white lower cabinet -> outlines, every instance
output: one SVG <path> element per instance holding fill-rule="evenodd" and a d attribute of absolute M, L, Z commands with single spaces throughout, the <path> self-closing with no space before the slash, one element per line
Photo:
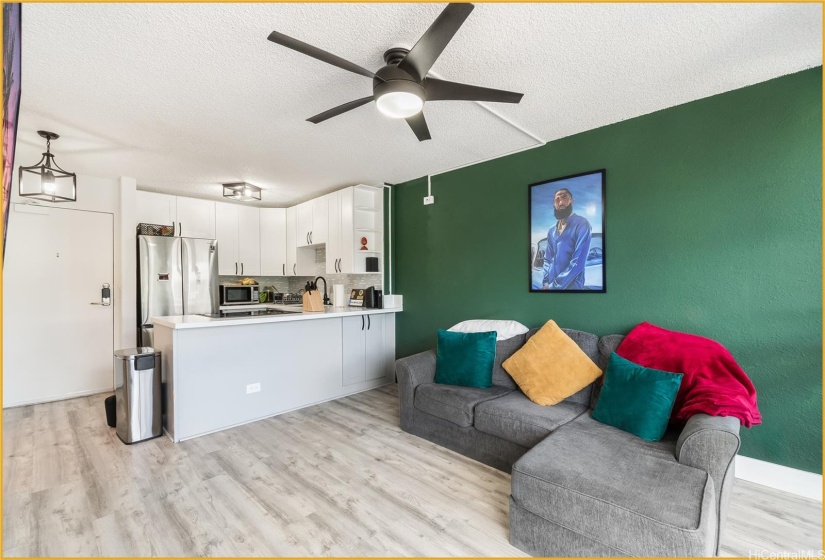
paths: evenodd
<path fill-rule="evenodd" d="M 382 378 L 389 375 L 387 355 L 390 351 L 394 357 L 394 335 L 390 348 L 385 330 L 386 315 L 380 314 L 343 317 L 343 371 L 342 382 L 344 386 Z M 389 319 L 394 322 L 394 316 Z"/>
<path fill-rule="evenodd" d="M 309 317 L 305 320 L 265 321 L 249 324 L 197 324 L 191 328 L 173 328 L 156 322 L 154 347 L 161 352 L 166 396 L 164 427 L 174 441 L 187 439 L 374 388 L 391 383 L 395 354 L 395 311 L 385 310 L 379 313 L 326 318 Z"/>
<path fill-rule="evenodd" d="M 361 316 L 347 317 L 342 318 L 343 326 L 343 385 L 349 385 L 355 383 L 366 381 L 366 333 L 365 335 L 366 321 L 365 316 Z"/>

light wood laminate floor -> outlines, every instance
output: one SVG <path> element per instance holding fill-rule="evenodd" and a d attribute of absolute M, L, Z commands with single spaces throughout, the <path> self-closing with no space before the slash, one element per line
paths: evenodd
<path fill-rule="evenodd" d="M 5 410 L 3 416 L 3 554 L 9 556 L 525 556 L 509 544 L 507 515 L 510 476 L 399 430 L 397 388 L 393 385 L 177 444 L 164 437 L 130 446 L 123 445 L 106 425 L 102 395 Z M 822 546 L 821 504 L 737 480 L 730 509 L 723 553 L 737 555 L 808 551 L 814 555 Z"/>

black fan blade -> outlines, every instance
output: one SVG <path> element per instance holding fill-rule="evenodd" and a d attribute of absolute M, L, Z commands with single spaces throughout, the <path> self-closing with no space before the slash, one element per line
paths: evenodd
<path fill-rule="evenodd" d="M 433 78 L 426 78 L 422 84 L 426 91 L 427 101 L 452 100 L 485 101 L 490 102 L 513 103 L 519 103 L 524 94 L 519 93 L 476 86 L 454 82 L 445 81 Z"/>
<path fill-rule="evenodd" d="M 274 30 L 268 37 L 268 40 L 319 60 L 346 70 L 371 78 L 375 78 L 374 73 L 340 57 L 316 47 L 285 35 Z"/>
<path fill-rule="evenodd" d="M 453 3 L 448 5 L 405 57 L 398 65 L 399 68 L 417 77 L 419 81 L 425 77 L 437 59 L 474 8 L 473 4 L 465 3 L 459 4 Z"/>
<path fill-rule="evenodd" d="M 419 141 L 423 141 L 431 139 L 431 136 L 424 116 L 423 111 L 415 115 L 406 119 L 405 119 L 415 134 Z"/>
<path fill-rule="evenodd" d="M 366 97 L 346 103 L 307 119 L 307 121 L 317 124 L 326 120 L 366 104 L 373 100 L 373 96 Z"/>

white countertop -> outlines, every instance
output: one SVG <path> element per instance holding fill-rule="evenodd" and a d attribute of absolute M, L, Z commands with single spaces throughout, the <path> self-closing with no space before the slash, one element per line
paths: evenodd
<path fill-rule="evenodd" d="M 151 321 L 154 326 L 163 326 L 174 329 L 216 327 L 257 324 L 278 322 L 322 319 L 355 315 L 381 314 L 402 312 L 402 307 L 380 309 L 326 306 L 323 312 L 305 312 L 301 310 L 301 306 L 293 306 L 273 304 L 258 304 L 260 305 L 238 306 L 234 309 L 243 310 L 269 308 L 292 311 L 288 314 L 231 318 L 212 318 L 199 315 L 188 315 L 152 317 Z M 222 306 L 222 310 L 228 309 Z"/>

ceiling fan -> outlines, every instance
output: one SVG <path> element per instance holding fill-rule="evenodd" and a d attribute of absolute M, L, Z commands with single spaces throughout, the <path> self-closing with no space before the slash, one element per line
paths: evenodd
<path fill-rule="evenodd" d="M 474 8 L 471 3 L 450 3 L 411 49 L 398 47 L 390 48 L 383 55 L 386 65 L 374 73 L 360 66 L 328 52 L 275 31 L 267 38 L 273 42 L 338 67 L 373 79 L 373 94 L 344 104 L 316 115 L 306 120 L 316 124 L 366 104 L 374 100 L 380 112 L 388 117 L 406 120 L 420 142 L 432 138 L 422 111 L 425 101 L 455 100 L 515 103 L 519 103 L 524 94 L 441 80 L 427 76 L 434 63 Z"/>

